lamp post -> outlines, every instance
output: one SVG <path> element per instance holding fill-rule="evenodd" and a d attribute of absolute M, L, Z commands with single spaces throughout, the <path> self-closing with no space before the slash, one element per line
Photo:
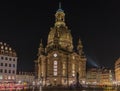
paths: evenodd
<path fill-rule="evenodd" d="M 39 82 L 40 84 L 39 91 L 42 91 L 42 77 L 41 77 Z"/>
<path fill-rule="evenodd" d="M 33 87 L 32 91 L 34 91 L 35 87 L 35 82 L 33 80 L 33 84 L 32 82 Z"/>

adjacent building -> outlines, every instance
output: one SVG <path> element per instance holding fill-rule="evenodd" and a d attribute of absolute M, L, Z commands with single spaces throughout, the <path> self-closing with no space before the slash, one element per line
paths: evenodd
<path fill-rule="evenodd" d="M 26 85 L 29 84 L 30 85 L 31 84 L 32 86 L 32 82 L 33 83 L 35 78 L 34 73 L 30 72 L 19 72 L 16 76 L 16 81 L 17 83 Z"/>
<path fill-rule="evenodd" d="M 39 80 L 42 79 L 44 85 L 50 85 L 48 84 L 55 85 L 69 85 L 77 80 L 78 80 L 82 83 L 83 82 L 85 82 L 86 76 L 86 58 L 83 51 L 83 47 L 82 43 L 80 39 L 79 38 L 78 43 L 76 46 L 77 51 L 75 53 L 74 49 L 75 49 L 73 45 L 73 38 L 71 32 L 67 26 L 65 22 L 65 14 L 63 10 L 59 7 L 55 14 L 55 21 L 54 26 L 50 28 L 50 31 L 48 35 L 47 45 L 44 47 L 41 40 L 41 42 L 38 51 L 38 57 L 36 61 L 35 60 L 36 66 L 36 76 Z"/>
<path fill-rule="evenodd" d="M 118 85 L 120 85 L 120 58 L 116 60 L 115 65 L 115 78 Z"/>
<path fill-rule="evenodd" d="M 98 68 L 90 68 L 89 70 L 88 68 L 86 79 L 86 84 L 89 84 L 94 85 L 98 84 L 99 77 L 98 70 L 99 72 Z"/>
<path fill-rule="evenodd" d="M 1 42 L 0 43 L 0 82 L 15 82 L 16 78 L 17 63 L 17 56 L 15 50 L 11 48 L 8 44 Z"/>
<path fill-rule="evenodd" d="M 104 68 L 105 69 L 101 69 L 100 80 L 100 85 L 113 85 L 114 77 L 114 72 L 112 70 Z"/>
<path fill-rule="evenodd" d="M 114 71 L 107 68 L 102 67 L 100 68 L 92 68 L 87 71 L 87 74 L 86 78 L 87 76 L 86 80 L 86 84 L 93 85 L 113 85 L 115 80 L 114 77 Z"/>

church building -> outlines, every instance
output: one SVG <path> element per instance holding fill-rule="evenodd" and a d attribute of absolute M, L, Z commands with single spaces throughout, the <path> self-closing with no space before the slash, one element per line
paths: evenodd
<path fill-rule="evenodd" d="M 78 42 L 76 50 L 77 49 L 76 53 L 73 49 L 74 47 L 73 43 L 73 39 L 71 33 L 71 32 L 67 26 L 65 22 L 65 14 L 61 7 L 61 5 L 59 5 L 59 9 L 56 11 L 55 16 L 55 21 L 54 26 L 50 28 L 50 31 L 48 35 L 47 45 L 44 48 L 42 41 L 41 42 L 38 49 L 38 57 L 36 61 L 35 60 L 36 70 L 37 78 L 40 79 L 42 79 L 43 85 L 51 85 L 53 86 L 58 85 L 62 85 L 67 86 L 73 83 L 78 79 L 80 83 L 85 82 L 86 74 L 86 58 L 83 51 L 83 46 L 80 39 L 79 38 Z"/>

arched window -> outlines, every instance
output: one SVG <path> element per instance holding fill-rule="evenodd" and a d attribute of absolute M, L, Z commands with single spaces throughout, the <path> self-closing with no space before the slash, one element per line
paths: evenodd
<path fill-rule="evenodd" d="M 56 61 L 54 61 L 53 73 L 54 76 L 57 76 L 57 66 L 58 62 Z"/>

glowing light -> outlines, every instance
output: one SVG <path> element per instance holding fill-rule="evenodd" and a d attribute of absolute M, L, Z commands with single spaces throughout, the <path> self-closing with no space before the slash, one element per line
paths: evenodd
<path fill-rule="evenodd" d="M 52 56 L 57 57 L 57 54 L 56 53 Z"/>

